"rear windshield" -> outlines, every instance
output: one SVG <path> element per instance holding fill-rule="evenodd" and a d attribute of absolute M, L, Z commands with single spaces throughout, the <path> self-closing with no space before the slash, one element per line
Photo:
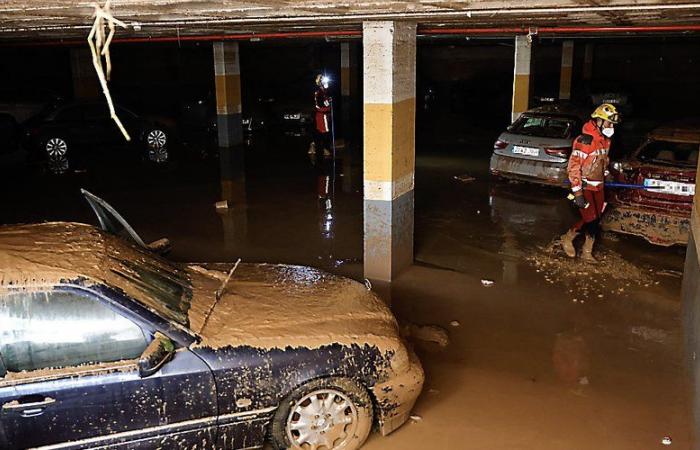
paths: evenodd
<path fill-rule="evenodd" d="M 553 138 L 569 138 L 577 127 L 576 120 L 563 117 L 551 117 L 527 115 L 523 115 L 509 127 L 508 131 L 512 133 L 531 136 Z"/>
<path fill-rule="evenodd" d="M 649 141 L 640 151 L 637 156 L 638 160 L 649 163 L 669 165 L 673 166 L 694 167 L 697 165 L 699 144 L 695 143 L 682 143 L 663 141 Z"/>

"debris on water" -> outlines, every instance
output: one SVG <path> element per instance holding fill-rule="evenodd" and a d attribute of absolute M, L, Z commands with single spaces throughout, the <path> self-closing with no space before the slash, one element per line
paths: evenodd
<path fill-rule="evenodd" d="M 445 329 L 435 325 L 418 325 L 409 323 L 403 326 L 402 333 L 405 337 L 412 337 L 421 341 L 434 343 L 442 347 L 447 347 L 449 344 L 449 335 Z"/>
<path fill-rule="evenodd" d="M 460 326 L 460 322 L 456 320 L 454 320 L 450 322 L 450 325 L 453 327 L 458 327 Z"/>
<path fill-rule="evenodd" d="M 584 376 L 579 379 L 579 384 L 582 385 L 588 385 L 589 383 L 589 379 L 585 376 Z"/>
<path fill-rule="evenodd" d="M 656 329 L 644 326 L 635 326 L 630 329 L 630 333 L 641 338 L 644 340 L 663 344 L 667 342 L 668 336 L 666 331 L 660 329 Z"/>
<path fill-rule="evenodd" d="M 481 283 L 484 287 L 490 287 L 494 285 L 494 281 L 492 280 L 487 279 L 483 279 L 482 278 Z"/>
<path fill-rule="evenodd" d="M 223 200 L 215 203 L 215 208 L 218 210 L 223 210 L 228 209 L 229 205 L 227 200 Z"/>
<path fill-rule="evenodd" d="M 683 274 L 681 271 L 672 270 L 668 269 L 664 269 L 666 270 L 661 270 L 656 273 L 659 275 L 673 277 L 678 278 L 682 278 Z"/>
<path fill-rule="evenodd" d="M 409 419 L 415 423 L 421 422 L 423 420 L 421 416 L 419 415 L 411 415 Z"/>
<path fill-rule="evenodd" d="M 476 180 L 477 179 L 467 174 L 462 174 L 464 175 L 458 175 L 454 176 L 454 179 L 461 182 L 466 183 L 472 182 Z"/>
<path fill-rule="evenodd" d="M 610 289 L 610 284 L 617 288 L 615 293 L 619 295 L 629 292 L 628 287 L 649 285 L 653 282 L 652 277 L 653 273 L 626 260 L 619 254 L 605 247 L 596 249 L 596 256 L 599 262 L 594 265 L 583 264 L 577 259 L 572 259 L 566 256 L 563 251 L 560 239 L 555 239 L 548 245 L 532 252 L 526 259 L 537 272 L 541 274 L 546 282 L 552 284 L 554 280 L 568 290 L 576 293 L 581 298 L 604 298 L 604 294 Z M 591 284 L 590 279 L 596 279 L 597 283 Z"/>
<path fill-rule="evenodd" d="M 661 440 L 661 442 L 662 444 L 668 446 L 672 444 L 672 441 L 671 437 L 667 436 Z"/>
<path fill-rule="evenodd" d="M 433 394 L 439 394 L 440 392 L 439 390 L 432 388 L 428 390 L 428 393 Z"/>

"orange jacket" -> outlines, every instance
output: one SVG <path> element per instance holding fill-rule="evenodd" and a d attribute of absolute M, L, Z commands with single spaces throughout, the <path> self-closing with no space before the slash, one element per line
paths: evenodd
<path fill-rule="evenodd" d="M 575 193 L 582 189 L 584 179 L 586 182 L 585 189 L 596 191 L 602 190 L 609 159 L 610 139 L 604 136 L 600 131 L 593 120 L 589 120 L 583 127 L 583 133 L 574 140 L 571 157 L 570 155 L 567 169 L 572 191 Z"/>

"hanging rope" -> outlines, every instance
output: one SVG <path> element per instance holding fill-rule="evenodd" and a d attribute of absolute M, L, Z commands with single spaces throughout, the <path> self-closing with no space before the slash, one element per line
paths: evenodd
<path fill-rule="evenodd" d="M 114 120 L 127 142 L 131 140 L 129 135 L 116 113 L 107 82 L 110 78 L 112 68 L 109 48 L 115 33 L 115 24 L 123 28 L 127 28 L 126 24 L 113 17 L 110 11 L 110 4 L 111 0 L 107 0 L 102 8 L 98 3 L 94 3 L 95 13 L 95 20 L 88 36 L 87 40 L 91 50 L 93 63 L 110 111 L 110 117 Z M 103 67 L 103 56 L 105 69 Z"/>

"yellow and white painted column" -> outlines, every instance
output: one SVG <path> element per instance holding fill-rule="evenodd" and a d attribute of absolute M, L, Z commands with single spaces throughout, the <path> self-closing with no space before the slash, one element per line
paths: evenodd
<path fill-rule="evenodd" d="M 574 43 L 572 40 L 562 41 L 562 55 L 561 64 L 560 81 L 559 100 L 571 100 L 571 93 L 573 69 Z"/>
<path fill-rule="evenodd" d="M 518 35 L 515 37 L 514 72 L 512 108 L 512 121 L 514 121 L 524 112 L 528 110 L 529 106 L 531 87 L 531 58 L 532 44 L 526 35 Z"/>
<path fill-rule="evenodd" d="M 592 78 L 593 70 L 594 48 L 594 43 L 587 43 L 585 46 L 584 55 L 583 78 L 584 82 L 590 82 Z"/>
<path fill-rule="evenodd" d="M 77 99 L 94 99 L 100 96 L 100 85 L 92 61 L 92 57 L 90 51 L 87 47 L 70 48 L 70 59 L 73 85 L 74 97 Z"/>
<path fill-rule="evenodd" d="M 375 21 L 363 23 L 364 122 L 364 274 L 371 280 L 388 282 L 413 262 L 415 144 L 416 38 L 416 24 L 407 22 Z"/>
<path fill-rule="evenodd" d="M 219 147 L 232 147 L 241 144 L 243 139 L 242 126 L 242 116 L 239 47 L 237 42 L 215 42 L 213 45 L 217 111 L 217 120 Z"/>

